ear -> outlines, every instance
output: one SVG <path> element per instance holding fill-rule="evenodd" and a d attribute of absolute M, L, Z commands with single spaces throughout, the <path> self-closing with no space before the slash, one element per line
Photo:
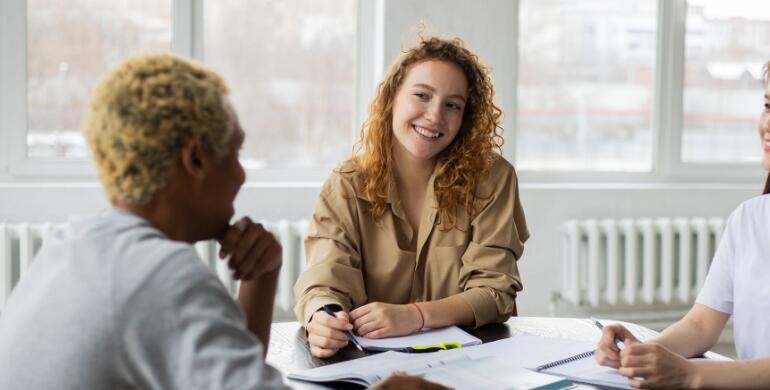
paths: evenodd
<path fill-rule="evenodd" d="M 196 139 L 189 139 L 184 145 L 181 151 L 181 169 L 189 176 L 196 179 L 201 180 L 205 178 L 208 167 L 209 160 L 201 143 Z"/>

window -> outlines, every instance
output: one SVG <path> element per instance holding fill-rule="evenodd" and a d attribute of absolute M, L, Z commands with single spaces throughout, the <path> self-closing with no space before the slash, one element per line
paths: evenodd
<path fill-rule="evenodd" d="M 106 2 L 101 0 L 80 0 L 77 5 L 55 0 L 28 0 L 27 51 L 27 158 L 82 158 L 89 155 L 89 151 L 81 134 L 82 122 L 91 91 L 103 73 L 117 62 L 130 55 L 145 51 L 169 51 L 171 42 L 171 2 L 152 0 L 119 0 Z"/>
<path fill-rule="evenodd" d="M 682 158 L 684 162 L 701 163 L 729 163 L 758 161 L 760 156 L 756 129 L 759 115 L 763 107 L 761 81 L 763 65 L 770 57 L 770 8 L 759 6 L 756 2 L 708 0 L 690 0 L 687 7 L 683 128 L 682 137 Z"/>
<path fill-rule="evenodd" d="M 291 168 L 332 167 L 350 154 L 355 134 L 354 127 L 356 48 L 356 0 L 316 1 L 312 0 L 260 1 L 239 0 L 235 1 L 208 1 L 204 3 L 204 61 L 221 73 L 231 88 L 231 98 L 247 135 L 241 160 L 247 168 L 257 169 L 266 167 Z"/>
<path fill-rule="evenodd" d="M 656 45 L 656 1 L 621 2 L 610 0 L 575 1 L 541 0 L 521 0 L 520 5 L 518 97 L 518 109 L 516 135 L 516 166 L 521 170 L 651 171 L 653 150 L 652 125 Z"/>

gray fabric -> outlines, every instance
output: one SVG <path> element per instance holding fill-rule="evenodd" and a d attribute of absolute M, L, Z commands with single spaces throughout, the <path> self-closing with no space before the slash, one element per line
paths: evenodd
<path fill-rule="evenodd" d="M 73 221 L 69 237 L 44 246 L 14 290 L 0 319 L 0 389 L 110 389 L 131 388 L 154 389 L 213 389 L 284 388 L 281 375 L 262 360 L 263 349 L 259 342 L 246 328 L 242 313 L 221 284 L 199 259 L 192 246 L 170 240 L 143 220 L 127 213 L 114 209 L 96 217 Z"/>

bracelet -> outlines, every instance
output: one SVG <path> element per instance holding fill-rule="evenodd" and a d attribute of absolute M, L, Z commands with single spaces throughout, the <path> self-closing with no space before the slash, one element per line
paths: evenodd
<path fill-rule="evenodd" d="M 425 324 L 425 320 L 424 315 L 422 311 L 419 307 L 415 302 L 411 302 L 410 304 L 414 306 L 416 309 L 419 315 L 421 320 L 421 324 L 419 328 L 417 329 L 419 330 L 423 329 Z"/>

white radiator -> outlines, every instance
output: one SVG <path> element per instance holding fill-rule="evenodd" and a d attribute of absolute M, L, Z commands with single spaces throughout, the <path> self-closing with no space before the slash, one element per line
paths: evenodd
<path fill-rule="evenodd" d="M 705 278 L 712 258 L 724 228 L 724 218 L 644 218 L 640 219 L 571 220 L 562 224 L 561 288 L 554 297 L 575 305 L 587 305 L 591 307 L 623 305 L 643 306 L 648 305 L 692 304 Z"/>
<path fill-rule="evenodd" d="M 12 224 L 0 223 L 0 311 L 1 313 L 13 287 L 31 263 L 37 250 L 52 236 L 60 236 L 68 234 L 68 225 L 47 223 L 33 224 L 26 223 Z M 304 220 L 294 221 L 280 220 L 278 221 L 260 221 L 280 242 L 283 248 L 283 264 L 276 293 L 276 319 L 293 319 L 292 308 L 294 304 L 293 285 L 305 266 L 303 242 L 308 230 L 308 222 Z M 237 290 L 237 281 L 233 280 L 231 272 L 224 261 L 218 259 L 219 244 L 212 240 L 195 243 L 196 250 L 205 264 L 211 268 L 234 297 Z"/>

